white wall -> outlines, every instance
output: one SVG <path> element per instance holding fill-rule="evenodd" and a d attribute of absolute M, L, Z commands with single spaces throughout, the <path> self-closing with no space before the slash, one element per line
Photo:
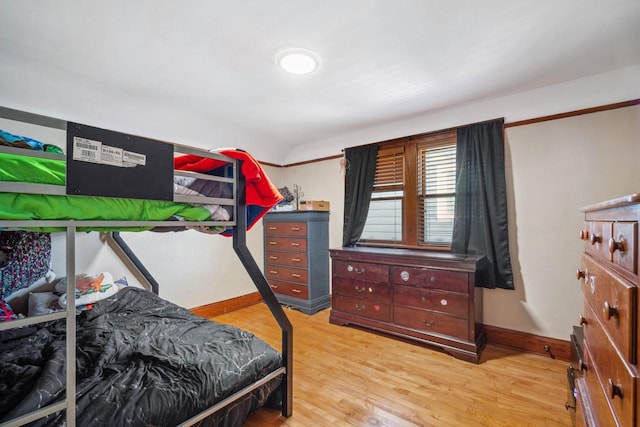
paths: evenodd
<path fill-rule="evenodd" d="M 475 122 L 504 117 L 507 122 L 518 121 L 640 98 L 640 64 L 626 68 L 517 94 L 496 97 L 411 117 L 390 123 L 386 123 L 318 141 L 303 141 L 284 159 L 283 164 L 289 164 L 339 154 L 341 149 L 404 136 L 439 130 Z"/>

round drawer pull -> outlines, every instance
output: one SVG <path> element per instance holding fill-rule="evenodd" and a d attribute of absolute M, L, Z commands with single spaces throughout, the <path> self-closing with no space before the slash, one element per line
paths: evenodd
<path fill-rule="evenodd" d="M 602 238 L 601 236 L 597 236 L 594 232 L 594 234 L 591 234 L 590 238 L 590 242 L 593 246 L 594 245 L 597 243 L 602 243 Z"/>
<path fill-rule="evenodd" d="M 407 281 L 409 280 L 410 276 L 409 272 L 403 270 L 400 274 L 401 279 L 406 282 Z"/>
<path fill-rule="evenodd" d="M 589 231 L 585 229 L 582 229 L 579 236 L 580 240 L 588 240 L 589 238 Z"/>
<path fill-rule="evenodd" d="M 586 272 L 581 270 L 578 268 L 576 272 L 576 277 L 578 280 L 587 278 L 586 277 Z"/>
<path fill-rule="evenodd" d="M 618 242 L 613 238 L 609 238 L 609 252 L 612 254 L 617 250 L 624 254 L 625 250 L 625 246 L 624 239 L 621 237 Z"/>
<path fill-rule="evenodd" d="M 611 306 L 608 301 L 605 301 L 603 305 L 603 314 L 606 320 L 610 320 L 612 316 L 613 317 L 618 317 L 619 313 L 618 308 L 617 306 Z"/>
<path fill-rule="evenodd" d="M 617 396 L 619 396 L 622 400 L 623 396 L 622 385 L 620 384 L 614 384 L 613 380 L 610 377 L 608 380 L 609 395 L 612 400 Z"/>
<path fill-rule="evenodd" d="M 579 325 L 582 325 L 580 326 L 587 324 L 587 319 L 582 315 L 580 315 L 579 318 Z"/>

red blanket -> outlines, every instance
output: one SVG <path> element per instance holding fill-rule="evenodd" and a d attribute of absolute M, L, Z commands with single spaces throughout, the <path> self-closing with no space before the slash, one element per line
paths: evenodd
<path fill-rule="evenodd" d="M 276 204 L 283 200 L 283 197 L 275 186 L 270 180 L 257 160 L 248 153 L 242 150 L 230 149 L 216 150 L 216 152 L 242 161 L 241 172 L 245 176 L 246 185 L 247 229 L 249 229 Z M 224 161 L 192 155 L 185 155 L 174 158 L 174 168 L 180 170 L 185 170 L 203 173 L 208 173 L 220 167 L 227 165 Z M 227 232 L 222 234 L 231 234 Z"/>

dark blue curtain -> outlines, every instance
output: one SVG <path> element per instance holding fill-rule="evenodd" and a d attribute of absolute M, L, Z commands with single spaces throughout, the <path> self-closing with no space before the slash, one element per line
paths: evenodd
<path fill-rule="evenodd" d="M 452 252 L 479 255 L 485 255 L 487 261 L 479 273 L 478 287 L 493 288 L 514 289 L 513 274 L 509 251 L 507 207 L 503 129 L 504 119 L 465 126 L 457 129 L 457 176 L 455 210 L 452 244 Z"/>
<path fill-rule="evenodd" d="M 346 168 L 345 185 L 344 214 L 343 239 L 343 247 L 354 246 L 360 238 L 363 231 L 367 216 L 372 194 L 376 168 L 378 147 L 376 143 L 369 145 L 345 149 Z"/>

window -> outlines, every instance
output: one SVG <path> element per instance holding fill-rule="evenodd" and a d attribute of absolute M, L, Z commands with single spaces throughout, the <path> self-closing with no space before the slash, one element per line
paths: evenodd
<path fill-rule="evenodd" d="M 388 149 L 379 149 L 377 158 L 374 188 L 367 218 L 361 239 L 394 242 L 402 242 L 404 183 L 404 151 L 402 146 Z"/>
<path fill-rule="evenodd" d="M 361 240 L 362 244 L 408 247 L 418 247 L 446 250 L 450 249 L 453 228 L 456 170 L 456 130 L 433 134 L 421 135 L 380 143 L 377 161 L 373 195 Z"/>

